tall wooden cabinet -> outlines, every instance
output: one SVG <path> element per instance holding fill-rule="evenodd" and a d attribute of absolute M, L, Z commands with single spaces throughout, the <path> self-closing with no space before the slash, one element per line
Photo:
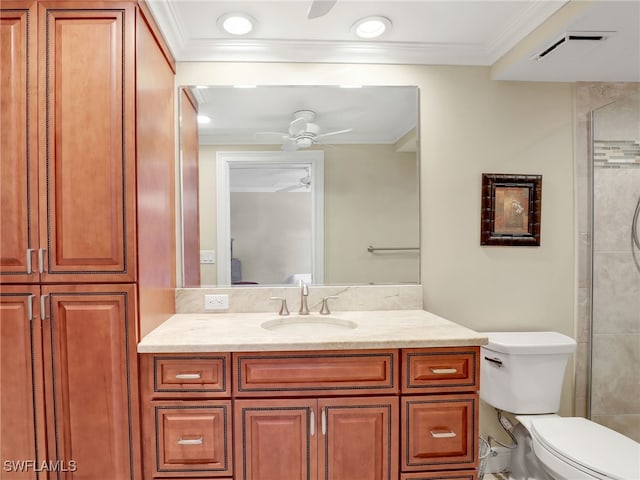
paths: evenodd
<path fill-rule="evenodd" d="M 169 147 L 149 166 L 137 118 L 150 112 L 146 105 L 171 105 L 164 112 L 144 119 L 148 127 L 163 135 L 165 145 L 173 146 L 173 66 L 144 6 L 135 1 L 3 0 L 0 6 L 0 292 L 0 457 L 3 461 L 2 479 L 20 479 L 133 480 L 141 478 L 136 345 L 140 333 L 141 304 L 147 303 L 140 280 L 147 277 L 148 258 L 157 254 L 157 247 L 138 248 L 138 238 L 174 238 L 173 207 L 153 226 L 138 219 L 157 207 L 139 202 L 140 191 L 173 202 L 173 149 Z M 170 260 L 171 242 L 154 265 L 154 278 L 162 278 L 165 285 L 155 286 L 154 295 L 168 298 L 162 302 L 166 317 L 173 313 L 174 263 Z M 163 58 L 162 70 L 138 74 L 139 58 Z M 147 84 L 157 81 L 168 87 L 149 95 Z M 138 184 L 162 176 L 165 181 Z"/>
<path fill-rule="evenodd" d="M 133 4 L 115 3 L 99 9 L 87 2 L 39 2 L 22 11 L 17 6 L 26 2 L 3 2 L 2 7 L 2 190 L 2 241 L 0 245 L 0 279 L 1 283 L 132 282 L 136 280 L 135 243 L 135 158 L 135 107 L 134 46 L 135 8 Z M 17 40 L 14 50 L 8 47 Z"/>

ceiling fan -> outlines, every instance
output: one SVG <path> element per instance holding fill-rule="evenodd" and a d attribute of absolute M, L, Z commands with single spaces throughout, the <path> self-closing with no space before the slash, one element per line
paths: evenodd
<path fill-rule="evenodd" d="M 318 18 L 327 14 L 335 4 L 337 0 L 312 0 L 308 13 L 308 19 Z"/>
<path fill-rule="evenodd" d="M 319 125 L 313 122 L 316 116 L 316 112 L 309 110 L 302 110 L 294 112 L 287 133 L 279 132 L 257 132 L 256 135 L 276 135 L 281 137 L 282 145 L 282 149 L 286 151 L 295 151 L 301 148 L 308 148 L 313 145 L 319 143 L 319 139 L 329 136 L 350 132 L 352 128 L 324 133 L 320 133 L 320 129 Z"/>

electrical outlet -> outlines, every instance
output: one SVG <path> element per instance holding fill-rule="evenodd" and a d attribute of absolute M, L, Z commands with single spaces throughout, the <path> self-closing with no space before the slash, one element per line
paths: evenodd
<path fill-rule="evenodd" d="M 227 294 L 211 294 L 205 295 L 204 310 L 225 310 L 229 308 L 229 300 Z"/>
<path fill-rule="evenodd" d="M 215 264 L 216 257 L 216 253 L 215 250 L 201 250 L 200 253 L 200 263 L 203 264 Z"/>

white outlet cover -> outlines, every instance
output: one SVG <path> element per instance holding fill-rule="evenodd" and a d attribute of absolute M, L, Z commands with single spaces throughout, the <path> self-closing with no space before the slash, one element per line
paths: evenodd
<path fill-rule="evenodd" d="M 204 302 L 204 310 L 227 310 L 229 307 L 229 300 L 227 294 L 211 294 L 205 295 Z"/>

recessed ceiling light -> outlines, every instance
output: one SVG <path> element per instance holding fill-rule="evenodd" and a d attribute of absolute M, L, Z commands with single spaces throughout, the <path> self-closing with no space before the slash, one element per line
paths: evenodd
<path fill-rule="evenodd" d="M 376 38 L 382 35 L 391 28 L 392 24 L 388 18 L 380 16 L 371 16 L 359 20 L 352 26 L 352 30 L 359 38 L 369 39 Z"/>
<path fill-rule="evenodd" d="M 202 114 L 198 114 L 197 117 L 197 123 L 200 124 L 207 124 L 211 123 L 211 119 L 209 116 Z"/>
<path fill-rule="evenodd" d="M 217 22 L 218 26 L 226 32 L 233 35 L 245 35 L 251 32 L 257 22 L 250 15 L 243 13 L 228 13 L 219 17 Z"/>

